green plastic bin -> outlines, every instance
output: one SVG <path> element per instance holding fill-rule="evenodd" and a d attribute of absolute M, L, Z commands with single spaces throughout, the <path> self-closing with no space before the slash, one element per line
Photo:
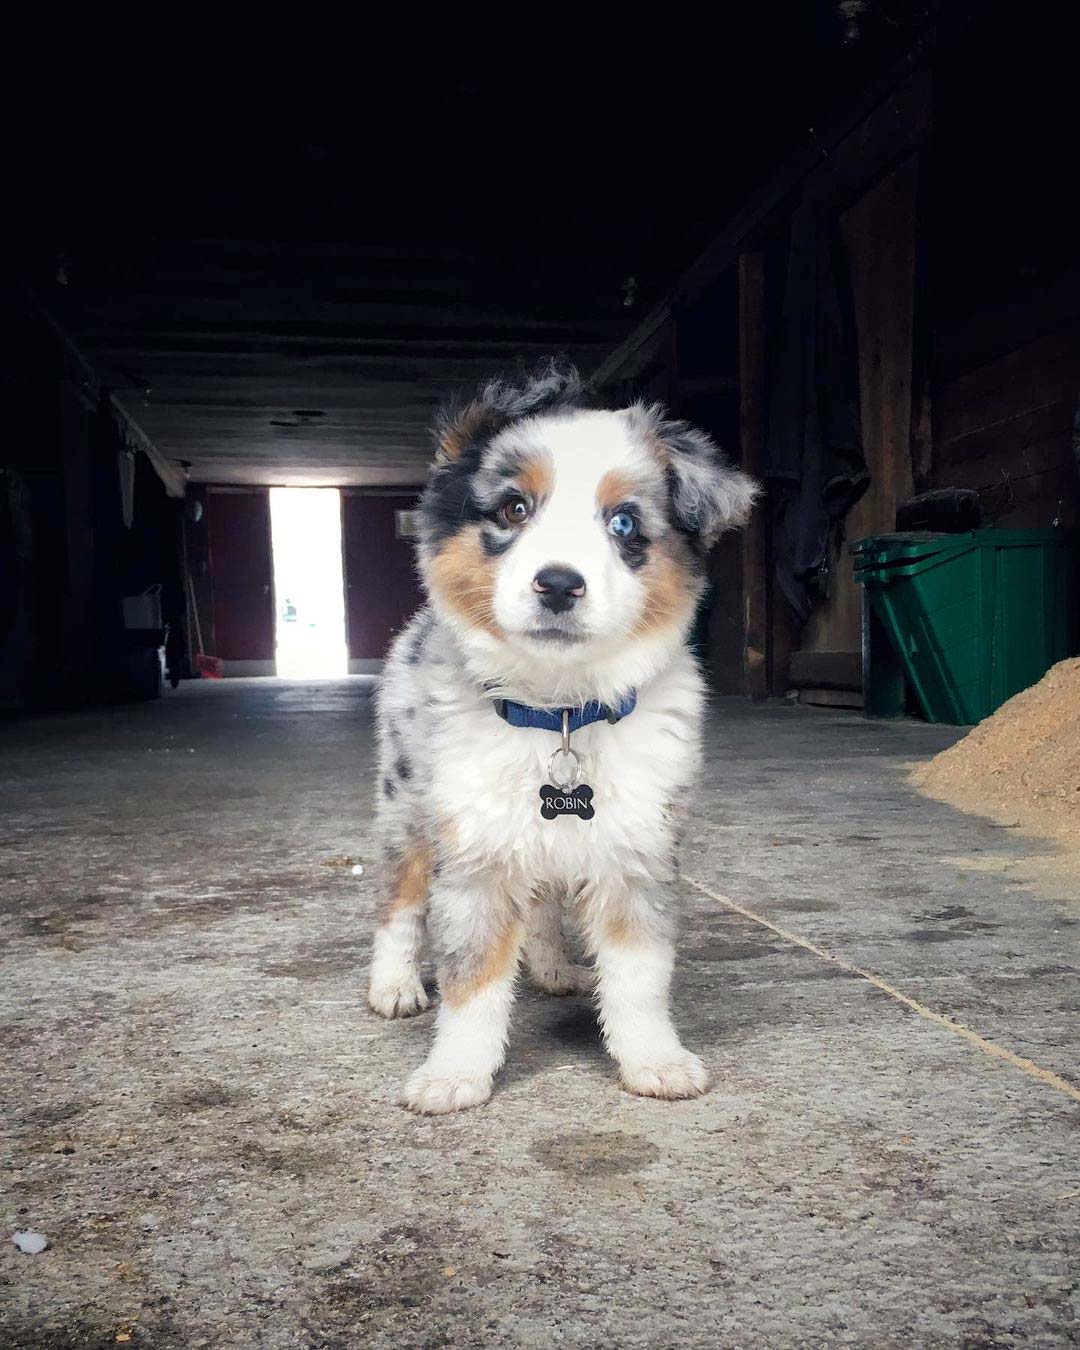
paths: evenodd
<path fill-rule="evenodd" d="M 869 537 L 851 545 L 856 578 L 864 587 L 864 692 L 868 713 L 903 713 L 904 682 L 913 691 L 925 717 L 932 722 L 966 725 L 981 721 L 1014 694 L 1038 681 L 1052 664 L 1076 652 L 1073 594 L 1076 539 L 1060 529 L 1004 530 L 983 529 L 960 534 L 908 533 Z"/>

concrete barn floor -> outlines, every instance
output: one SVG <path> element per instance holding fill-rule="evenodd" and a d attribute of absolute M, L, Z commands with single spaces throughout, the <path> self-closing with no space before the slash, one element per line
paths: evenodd
<path fill-rule="evenodd" d="M 301 685 L 267 680 L 186 685 L 159 704 L 39 718 L 0 728 L 2 821 L 4 1234 L 0 1234 L 0 1343 L 4 1346 L 294 1346 L 1055 1345 L 1080 1341 L 1080 1101 L 1068 1089 L 1080 1083 L 1080 883 L 1024 881 L 1025 861 L 1048 847 L 911 795 L 902 766 L 951 742 L 955 731 L 806 709 L 721 702 L 711 715 L 708 775 L 688 824 L 677 1020 L 715 1074 L 715 1088 L 701 1100 L 669 1105 L 625 1095 L 600 1045 L 587 1001 L 521 993 L 509 1063 L 488 1106 L 450 1119 L 415 1119 L 396 1104 L 400 1080 L 423 1056 L 433 1016 L 387 1025 L 365 1010 L 362 994 L 371 913 L 382 879 L 371 852 L 371 690 L 365 681 Z M 24 1256 L 9 1241 L 18 1227 L 45 1232 L 49 1250 Z"/>

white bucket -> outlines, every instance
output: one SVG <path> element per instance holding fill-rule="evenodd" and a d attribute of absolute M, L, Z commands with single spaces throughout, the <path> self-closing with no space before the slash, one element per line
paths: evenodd
<path fill-rule="evenodd" d="M 123 597 L 123 608 L 124 624 L 127 629 L 162 629 L 161 584 L 154 584 L 146 589 L 141 595 Z"/>

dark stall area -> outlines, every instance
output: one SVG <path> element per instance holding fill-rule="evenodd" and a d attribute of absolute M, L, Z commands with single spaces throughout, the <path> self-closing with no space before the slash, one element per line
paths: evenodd
<path fill-rule="evenodd" d="M 862 597 L 845 544 L 898 530 L 1053 529 L 1071 537 L 1080 504 L 1076 430 L 1080 368 L 1075 234 L 1070 225 L 1070 183 L 1059 158 L 1065 129 L 1076 123 L 1070 106 L 1068 53 L 1002 9 L 960 29 L 917 45 L 860 100 L 856 98 L 815 129 L 815 149 L 785 161 L 681 278 L 669 298 L 603 363 L 593 379 L 606 391 L 658 396 L 740 448 L 742 463 L 765 478 L 770 499 L 740 541 L 715 555 L 712 673 L 719 689 L 760 698 L 795 691 L 802 702 L 863 707 Z M 1069 587 L 1060 657 L 1077 651 L 1077 596 Z M 742 662 L 732 659 L 741 636 Z"/>
<path fill-rule="evenodd" d="M 399 35 L 300 15 L 290 34 L 103 16 L 44 35 L 20 24 L 10 51 L 0 312 L 0 1083 L 6 1107 L 0 1241 L 0 1347 L 1069 1346 L 1079 1336 L 1077 1127 L 1080 1093 L 1080 241 L 1075 212 L 1076 58 L 1068 8 L 969 0 L 809 0 L 613 22 L 516 15 L 446 33 L 424 16 Z M 524 648 L 502 582 L 542 528 L 557 541 L 514 582 L 539 618 Z M 613 611 L 637 585 L 646 597 L 622 627 L 573 628 L 608 595 Z M 594 411 L 632 408 L 616 468 Z M 559 535 L 551 521 L 579 478 L 588 498 Z"/>

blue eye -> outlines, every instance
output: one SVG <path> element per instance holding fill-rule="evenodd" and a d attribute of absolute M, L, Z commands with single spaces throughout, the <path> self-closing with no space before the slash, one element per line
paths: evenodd
<path fill-rule="evenodd" d="M 637 526 L 633 517 L 625 512 L 618 512 L 611 517 L 608 523 L 609 532 L 614 536 L 620 539 L 630 538 L 636 531 Z"/>

